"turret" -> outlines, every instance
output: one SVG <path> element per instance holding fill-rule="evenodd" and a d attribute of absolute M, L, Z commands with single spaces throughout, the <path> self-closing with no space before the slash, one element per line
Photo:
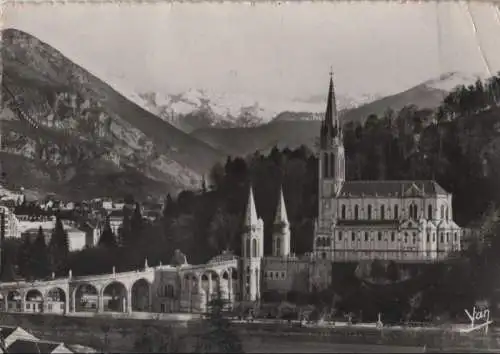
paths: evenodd
<path fill-rule="evenodd" d="M 275 216 L 273 228 L 273 256 L 278 257 L 285 257 L 289 256 L 290 252 L 290 227 L 289 223 L 284 199 L 283 190 L 281 187 L 278 202 L 278 204 Z"/>

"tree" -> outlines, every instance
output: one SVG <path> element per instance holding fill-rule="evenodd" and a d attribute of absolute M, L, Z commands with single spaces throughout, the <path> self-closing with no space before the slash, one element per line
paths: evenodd
<path fill-rule="evenodd" d="M 147 353 L 175 353 L 180 351 L 180 344 L 181 342 L 175 333 L 171 333 L 172 330 L 165 331 L 165 328 L 160 332 L 156 326 L 144 326 L 142 335 L 137 339 L 134 345 L 134 351 L 140 353 L 138 352 Z"/>
<path fill-rule="evenodd" d="M 226 304 L 226 301 L 222 299 L 219 292 L 219 296 L 208 304 L 210 310 L 208 314 L 207 324 L 208 329 L 198 337 L 198 340 L 195 346 L 195 352 L 204 353 L 244 353 L 241 341 L 237 334 L 232 330 L 230 322 L 224 314 L 224 308 Z"/>
<path fill-rule="evenodd" d="M 53 230 L 49 244 L 50 264 L 51 271 L 58 275 L 62 275 L 66 274 L 67 270 L 68 261 L 69 253 L 69 246 L 68 235 L 63 226 L 61 219 L 57 216 L 54 230 Z"/>
<path fill-rule="evenodd" d="M 45 241 L 45 235 L 41 226 L 40 226 L 35 240 L 31 248 L 32 252 L 31 251 L 32 256 L 34 276 L 37 278 L 42 279 L 49 275 L 49 256 L 47 247 Z"/>
<path fill-rule="evenodd" d="M 101 247 L 110 248 L 114 248 L 117 246 L 117 242 L 116 237 L 113 232 L 111 228 L 109 217 L 109 216 L 106 219 L 104 228 L 100 238 L 99 241 L 98 245 Z"/>
<path fill-rule="evenodd" d="M 142 234 L 143 230 L 143 215 L 142 217 L 141 207 L 139 203 L 137 203 L 136 202 L 134 211 L 131 217 L 130 222 L 131 239 L 135 242 L 141 239 Z"/>
<path fill-rule="evenodd" d="M 32 268 L 31 259 L 32 261 L 31 254 L 31 243 L 29 237 L 24 237 L 20 246 L 18 250 L 17 257 L 17 262 L 19 270 L 20 275 L 25 278 L 28 278 L 32 276 Z"/>

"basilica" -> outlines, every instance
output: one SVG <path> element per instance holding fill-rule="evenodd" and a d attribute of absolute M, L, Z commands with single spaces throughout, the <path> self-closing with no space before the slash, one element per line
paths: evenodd
<path fill-rule="evenodd" d="M 245 219 L 245 232 L 243 236 L 241 265 L 244 300 L 254 300 L 259 297 L 262 289 L 284 292 L 294 290 L 301 291 L 315 287 L 320 289 L 329 286 L 334 265 L 338 263 L 351 263 L 376 259 L 401 263 L 419 264 L 443 261 L 451 252 L 460 250 L 462 230 L 453 220 L 452 196 L 434 180 L 396 180 L 346 181 L 345 152 L 343 141 L 343 131 L 337 110 L 333 79 L 332 74 L 330 78 L 326 111 L 321 127 L 318 153 L 319 213 L 315 224 L 313 250 L 309 255 L 295 256 L 290 249 L 290 227 L 283 195 L 281 190 L 273 229 L 272 254 L 268 256 L 263 255 L 263 221 L 257 216 L 253 193 L 250 189 Z"/>

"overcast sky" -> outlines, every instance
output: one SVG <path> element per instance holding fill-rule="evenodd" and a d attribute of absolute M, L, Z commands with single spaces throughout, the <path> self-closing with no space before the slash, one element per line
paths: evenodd
<path fill-rule="evenodd" d="M 479 45 L 492 72 L 500 70 L 500 26 L 498 10 L 488 3 L 443 3 L 353 2 L 315 3 L 301 2 L 280 4 L 258 3 L 253 6 L 242 3 L 198 3 L 119 5 L 106 4 L 36 5 L 9 5 L 4 10 L 4 25 L 26 31 L 53 46 L 75 62 L 103 79 L 121 78 L 129 87 L 139 91 L 179 92 L 191 88 L 249 95 L 256 97 L 303 98 L 324 93 L 330 65 L 335 70 L 337 91 L 353 97 L 365 94 L 388 94 L 403 90 L 445 72 L 458 71 L 468 74 L 486 74 L 487 70 Z M 471 18 L 476 22 L 476 34 Z"/>

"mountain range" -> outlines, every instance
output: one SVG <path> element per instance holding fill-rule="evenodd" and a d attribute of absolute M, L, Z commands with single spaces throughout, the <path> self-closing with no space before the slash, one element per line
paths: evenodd
<path fill-rule="evenodd" d="M 126 193 L 141 196 L 163 197 L 167 192 L 174 193 L 182 189 L 199 187 L 204 174 L 217 162 L 224 161 L 227 155 L 244 155 L 259 150 L 266 150 L 275 145 L 293 147 L 303 144 L 311 145 L 319 131 L 319 122 L 325 103 L 320 97 L 293 100 L 289 102 L 257 101 L 244 96 L 212 94 L 208 91 L 194 89 L 180 94 L 138 93 L 122 88 L 115 82 L 105 82 L 74 63 L 54 48 L 29 34 L 15 29 L 4 29 L 2 33 L 3 91 L 3 108 L 1 114 L 3 125 L 1 161 L 7 176 L 7 186 L 13 189 L 24 188 L 42 193 L 53 192 L 64 198 L 84 198 L 108 196 L 123 197 Z M 370 114 L 381 114 L 390 107 L 396 110 L 410 104 L 432 109 L 437 107 L 449 90 L 459 84 L 468 84 L 476 79 L 455 73 L 451 73 L 392 96 L 381 98 L 365 96 L 355 99 L 339 96 L 344 121 L 363 121 Z"/>
<path fill-rule="evenodd" d="M 240 156 L 249 154 L 259 150 L 269 151 L 274 145 L 280 148 L 287 147 L 291 149 L 304 145 L 314 148 L 320 127 L 322 114 L 307 112 L 293 112 L 287 111 L 281 113 L 270 122 L 256 127 L 222 129 L 215 127 L 200 128 L 190 133 L 195 137 L 217 149 L 224 151 L 234 156 Z M 469 85 L 477 80 L 478 76 L 468 76 L 457 73 L 447 73 L 436 79 L 430 80 L 397 94 L 389 96 L 349 109 L 345 109 L 339 113 L 344 124 L 350 122 L 363 124 L 370 114 L 382 115 L 389 109 L 397 111 L 406 106 L 414 105 L 421 109 L 428 109 L 432 110 L 438 107 L 449 92 L 458 85 Z"/>

